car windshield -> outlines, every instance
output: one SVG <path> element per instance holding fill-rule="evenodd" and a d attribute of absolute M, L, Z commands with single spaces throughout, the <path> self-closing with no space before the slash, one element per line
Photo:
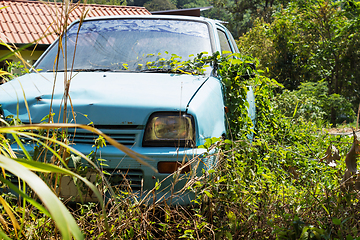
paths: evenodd
<path fill-rule="evenodd" d="M 73 25 L 67 32 L 66 38 L 64 38 L 62 45 L 66 47 L 67 51 L 61 49 L 57 64 L 55 61 L 58 50 L 58 43 L 53 46 L 35 67 L 41 71 L 66 70 L 89 71 L 115 71 L 119 70 L 138 71 L 143 71 L 150 68 L 149 65 L 155 66 L 168 60 L 175 57 L 177 61 L 181 61 L 190 59 L 190 55 L 195 55 L 202 52 L 211 53 L 211 47 L 208 26 L 204 23 L 192 21 L 173 20 L 163 19 L 110 19 L 106 20 L 95 20 L 83 22 L 80 29 L 78 24 Z"/>

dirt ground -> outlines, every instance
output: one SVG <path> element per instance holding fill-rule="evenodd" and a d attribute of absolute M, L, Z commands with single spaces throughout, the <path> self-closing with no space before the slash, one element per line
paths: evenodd
<path fill-rule="evenodd" d="M 342 127 L 338 128 L 333 128 L 327 129 L 325 130 L 329 132 L 329 134 L 340 135 L 345 135 L 349 134 L 349 135 L 353 133 L 353 129 L 354 129 L 357 134 L 358 135 L 360 130 L 358 129 L 357 129 L 349 127 L 340 128 Z"/>

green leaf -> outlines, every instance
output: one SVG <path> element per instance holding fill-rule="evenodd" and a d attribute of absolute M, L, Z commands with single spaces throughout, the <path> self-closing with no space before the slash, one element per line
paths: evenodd
<path fill-rule="evenodd" d="M 354 240 L 354 239 L 351 235 L 347 235 L 346 238 L 346 240 Z"/>
<path fill-rule="evenodd" d="M 341 225 L 341 220 L 338 219 L 334 217 L 333 219 L 332 217 L 332 222 L 336 225 Z"/>
<path fill-rule="evenodd" d="M 12 239 L 8 237 L 2 230 L 1 228 L 0 230 L 0 238 L 6 240 L 10 240 Z"/>
<path fill-rule="evenodd" d="M 231 232 L 227 231 L 226 230 L 225 236 L 226 234 L 227 239 L 232 240 L 233 238 Z"/>
<path fill-rule="evenodd" d="M 161 186 L 161 184 L 158 180 L 155 184 L 155 190 L 159 190 Z"/>
<path fill-rule="evenodd" d="M 71 240 L 72 236 L 76 239 L 85 239 L 81 232 L 75 220 L 68 210 L 64 205 L 44 182 L 34 173 L 16 161 L 1 155 L 0 156 L 0 166 L 10 172 L 17 176 L 26 182 L 34 191 L 48 209 L 56 225 L 62 234 L 62 238 L 67 240 Z"/>
<path fill-rule="evenodd" d="M 214 196 L 206 190 L 204 190 L 204 193 L 210 198 L 212 198 Z"/>

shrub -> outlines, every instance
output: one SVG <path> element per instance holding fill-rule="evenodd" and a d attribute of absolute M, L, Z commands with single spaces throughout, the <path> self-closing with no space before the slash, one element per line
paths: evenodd
<path fill-rule="evenodd" d="M 352 108 L 351 103 L 342 96 L 338 94 L 334 94 L 328 95 L 327 82 L 308 82 L 306 83 L 301 83 L 299 89 L 291 91 L 285 90 L 280 94 L 278 94 L 274 100 L 274 108 L 280 111 L 280 113 L 287 117 L 291 117 L 297 119 L 301 118 L 308 121 L 318 122 L 320 123 L 324 121 L 330 122 L 331 109 L 334 108 L 338 111 L 337 119 L 337 123 L 341 123 L 345 120 L 348 122 L 353 122 L 355 114 Z"/>

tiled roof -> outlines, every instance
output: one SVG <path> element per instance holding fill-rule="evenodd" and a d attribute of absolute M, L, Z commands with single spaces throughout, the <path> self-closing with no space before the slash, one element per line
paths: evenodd
<path fill-rule="evenodd" d="M 34 42 L 36 41 L 40 44 L 51 44 L 57 37 L 56 32 L 59 32 L 60 20 L 64 18 L 64 13 L 65 5 L 61 3 L 44 2 L 19 0 L 0 0 L 0 38 L 3 42 L 20 44 Z M 70 13 L 68 23 L 80 18 L 83 11 L 89 10 L 86 16 L 91 17 L 117 15 L 150 15 L 149 11 L 142 7 L 121 6 L 99 5 L 92 5 L 72 4 L 70 5 L 75 8 Z"/>

